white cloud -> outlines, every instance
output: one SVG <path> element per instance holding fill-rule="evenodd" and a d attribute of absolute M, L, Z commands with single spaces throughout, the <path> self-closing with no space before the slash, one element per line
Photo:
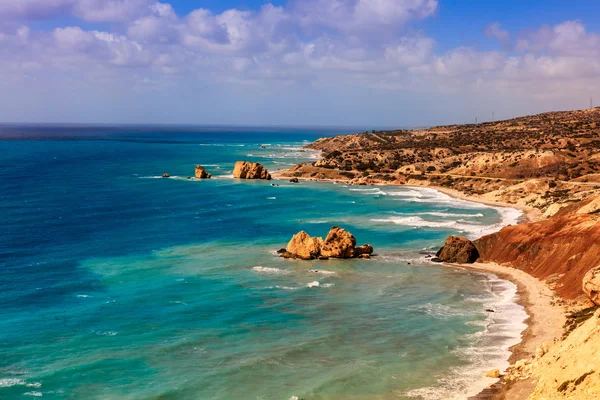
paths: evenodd
<path fill-rule="evenodd" d="M 133 18 L 155 12 L 162 12 L 161 4 L 153 0 L 2 0 L 0 3 L 0 18 L 2 16 L 27 20 L 32 19 L 44 19 L 52 17 L 59 14 L 70 14 L 81 18 L 87 21 L 102 22 L 106 22 L 129 21 Z"/>
<path fill-rule="evenodd" d="M 15 17 L 19 18 L 22 17 L 30 19 L 44 18 L 50 16 L 63 12 L 68 12 L 74 4 L 76 0 L 2 0 L 0 3 L 0 16 Z"/>
<path fill-rule="evenodd" d="M 500 23 L 496 22 L 487 26 L 484 31 L 485 35 L 489 37 L 493 37 L 505 45 L 509 43 L 510 39 L 510 33 L 506 30 L 502 29 Z"/>
<path fill-rule="evenodd" d="M 361 32 L 389 32 L 391 28 L 403 25 L 409 21 L 422 19 L 434 15 L 438 4 L 438 0 L 292 0 L 292 12 L 302 25 L 310 27 L 323 27 L 341 31 L 350 34 L 357 34 Z"/>
<path fill-rule="evenodd" d="M 35 30 L 19 22 L 3 27 L 0 36 L 0 75 L 27 79 L 33 76 L 41 84 L 50 77 L 68 77 L 70 85 L 74 80 L 85 86 L 147 88 L 150 81 L 156 87 L 184 87 L 191 82 L 220 83 L 287 87 L 296 83 L 306 86 L 355 86 L 402 91 L 453 92 L 486 91 L 490 93 L 519 93 L 524 96 L 577 96 L 583 88 L 596 86 L 600 81 L 600 36 L 587 30 L 581 22 L 570 21 L 520 34 L 508 32 L 497 22 L 489 25 L 483 33 L 501 42 L 497 50 L 482 51 L 464 46 L 437 52 L 436 40 L 407 25 L 433 15 L 437 9 L 437 0 L 292 0 L 285 8 L 268 4 L 256 10 L 229 9 L 219 14 L 202 8 L 178 17 L 170 4 L 147 0 L 0 0 L 0 16 L 10 15 L 24 19 L 41 18 L 61 13 L 73 15 L 87 21 L 109 21 L 107 31 L 87 30 L 80 26 L 64 26 L 48 32 Z M 512 38 L 515 46 L 508 48 Z"/>

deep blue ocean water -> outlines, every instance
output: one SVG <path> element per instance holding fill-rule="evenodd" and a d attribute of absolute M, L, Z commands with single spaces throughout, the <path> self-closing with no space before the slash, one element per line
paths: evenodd
<path fill-rule="evenodd" d="M 260 161 L 272 171 L 319 157 L 300 148 L 316 138 L 341 132 L 322 130 L 211 128 L 158 128 L 8 127 L 0 137 L 0 398 L 101 399 L 282 399 L 354 399 L 463 398 L 490 383 L 481 376 L 489 368 L 505 368 L 509 345 L 517 343 L 525 314 L 514 302 L 515 286 L 490 276 L 430 264 L 425 257 L 454 232 L 475 237 L 515 221 L 519 213 L 452 199 L 433 190 L 398 187 L 358 187 L 311 182 L 303 183 L 238 181 L 229 177 L 236 160 Z M 371 243 L 379 256 L 372 260 L 303 262 L 279 259 L 275 253 L 298 231 L 324 236 L 333 224 L 349 229 L 361 243 Z M 208 181 L 189 180 L 196 164 L 203 164 L 215 177 Z"/>

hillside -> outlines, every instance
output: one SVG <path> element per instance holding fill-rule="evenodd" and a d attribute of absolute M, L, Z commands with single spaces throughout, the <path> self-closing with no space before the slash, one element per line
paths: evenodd
<path fill-rule="evenodd" d="M 553 112 L 501 121 L 476 124 L 442 126 L 417 130 L 376 131 L 320 139 L 306 147 L 324 152 L 322 159 L 311 164 L 298 165 L 280 176 L 316 179 L 348 180 L 356 184 L 389 183 L 432 186 L 452 188 L 470 196 L 532 207 L 551 215 L 570 202 L 583 200 L 595 195 L 600 187 L 600 107 L 587 110 Z"/>

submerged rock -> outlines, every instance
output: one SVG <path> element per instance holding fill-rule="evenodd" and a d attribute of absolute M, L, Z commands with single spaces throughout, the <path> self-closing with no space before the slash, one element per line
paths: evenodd
<path fill-rule="evenodd" d="M 197 165 L 195 169 L 195 175 L 196 179 L 209 179 L 213 176 L 205 170 L 205 168 L 200 165 Z"/>
<path fill-rule="evenodd" d="M 286 248 L 278 251 L 281 257 L 286 258 L 294 258 L 306 260 L 314 260 L 312 259 L 326 260 L 330 258 L 339 258 L 343 259 L 354 258 L 369 258 L 373 252 L 373 247 L 367 244 L 357 247 L 355 237 L 349 232 L 340 227 L 334 226 L 328 233 L 324 241 L 322 238 L 309 236 L 306 232 L 302 231 L 292 237 Z"/>
<path fill-rule="evenodd" d="M 595 305 L 600 305 L 600 266 L 593 268 L 587 272 L 583 279 L 582 283 L 582 287 L 584 292 L 590 299 Z"/>
<path fill-rule="evenodd" d="M 243 179 L 254 179 L 271 180 L 272 178 L 267 169 L 263 167 L 260 163 L 252 163 L 244 161 L 240 161 L 235 163 L 233 174 L 234 178 Z"/>
<path fill-rule="evenodd" d="M 462 237 L 450 236 L 446 241 L 444 246 L 436 253 L 436 258 L 443 262 L 465 264 L 473 264 L 479 257 L 479 252 L 473 243 L 468 239 Z"/>

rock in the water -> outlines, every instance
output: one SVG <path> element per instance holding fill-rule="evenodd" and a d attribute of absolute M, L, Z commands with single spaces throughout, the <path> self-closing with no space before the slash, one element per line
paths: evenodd
<path fill-rule="evenodd" d="M 494 369 L 492 370 L 491 370 L 486 373 L 486 377 L 493 378 L 499 378 L 500 376 L 500 371 L 498 369 Z"/>
<path fill-rule="evenodd" d="M 600 266 L 593 268 L 587 272 L 583 279 L 582 287 L 584 292 L 590 299 L 593 303 L 600 306 Z"/>
<path fill-rule="evenodd" d="M 195 175 L 196 179 L 209 179 L 213 176 L 205 170 L 205 168 L 200 165 L 197 165 L 195 171 Z"/>
<path fill-rule="evenodd" d="M 357 247 L 356 240 L 352 234 L 341 228 L 334 226 L 329 232 L 325 240 L 317 237 L 310 237 L 307 233 L 303 231 L 297 234 L 292 238 L 284 252 L 280 250 L 278 253 L 285 258 L 297 258 L 305 260 L 319 259 L 320 260 L 326 260 L 330 258 L 340 258 L 344 259 L 351 258 L 369 258 L 373 252 L 373 247 L 367 244 Z"/>
<path fill-rule="evenodd" d="M 363 256 L 363 255 L 370 256 L 373 252 L 374 250 L 372 246 L 368 244 L 367 244 L 360 246 L 356 247 L 355 251 L 355 255 L 358 257 Z"/>
<path fill-rule="evenodd" d="M 162 178 L 170 178 L 170 175 L 166 173 L 164 174 L 162 174 Z"/>
<path fill-rule="evenodd" d="M 310 237 L 306 232 L 302 231 L 295 235 L 294 235 L 288 244 L 286 249 L 287 253 L 291 254 L 298 258 L 305 260 L 309 260 L 318 258 L 320 256 L 322 239 L 320 238 Z"/>
<path fill-rule="evenodd" d="M 443 262 L 465 264 L 473 264 L 479 257 L 479 252 L 473 243 L 468 239 L 454 236 L 450 236 L 446 241 L 444 246 L 437 252 L 436 257 Z"/>
<path fill-rule="evenodd" d="M 297 178 L 292 178 L 290 181 L 290 183 L 299 183 L 299 179 Z"/>
<path fill-rule="evenodd" d="M 234 178 L 243 179 L 254 179 L 271 180 L 272 178 L 267 169 L 263 167 L 260 163 L 252 163 L 244 161 L 236 162 L 233 173 Z"/>
<path fill-rule="evenodd" d="M 335 258 L 351 258 L 355 257 L 356 243 L 355 237 L 349 232 L 341 228 L 334 226 L 329 232 L 321 247 L 321 255 L 326 257 Z"/>

